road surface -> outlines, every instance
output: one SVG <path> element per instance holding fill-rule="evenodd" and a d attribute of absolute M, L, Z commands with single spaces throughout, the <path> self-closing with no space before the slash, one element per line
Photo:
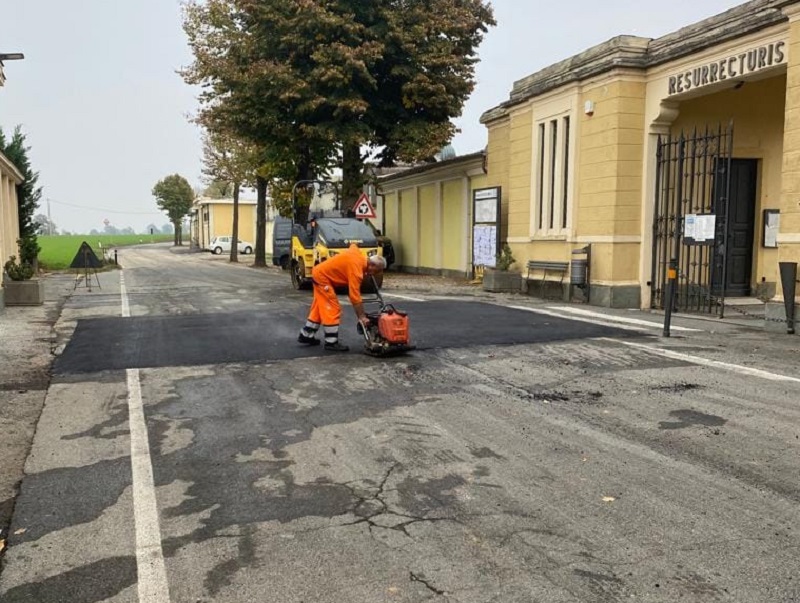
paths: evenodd
<path fill-rule="evenodd" d="M 797 554 L 800 543 L 800 375 L 795 344 L 756 332 L 709 322 L 677 320 L 676 338 L 660 340 L 656 317 L 547 304 L 519 296 L 474 297 L 392 289 L 393 301 L 409 311 L 416 352 L 397 359 L 375 359 L 359 353 L 333 354 L 295 344 L 311 294 L 291 291 L 286 274 L 237 266 L 202 254 L 177 254 L 158 246 L 122 252 L 123 271 L 100 274 L 101 289 L 79 289 L 66 303 L 57 327 L 65 346 L 58 358 L 16 506 L 0 586 L 2 602 L 151 603 L 262 602 L 266 603 L 489 602 L 787 602 L 800 600 Z M 359 344 L 351 311 L 345 309 L 344 338 L 354 347 Z"/>

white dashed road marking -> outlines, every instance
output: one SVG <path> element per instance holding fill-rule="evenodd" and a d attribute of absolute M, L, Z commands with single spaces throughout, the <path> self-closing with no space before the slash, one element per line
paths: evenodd
<path fill-rule="evenodd" d="M 611 338 L 598 338 L 598 340 L 607 341 L 642 350 L 658 355 L 672 359 L 680 360 L 698 365 L 721 369 L 737 373 L 743 375 L 756 377 L 772 381 L 781 382 L 800 383 L 800 378 L 783 375 L 749 367 L 713 360 L 675 351 L 658 348 L 642 344 L 619 340 Z"/>
<path fill-rule="evenodd" d="M 644 327 L 628 325 L 620 323 L 614 323 L 606 321 L 602 321 L 592 318 L 568 315 L 562 313 L 540 308 L 535 308 L 523 306 L 509 306 L 510 308 L 567 320 L 582 322 L 600 326 L 610 327 L 622 330 L 633 331 L 639 333 L 647 332 Z"/>
<path fill-rule="evenodd" d="M 663 325 L 656 322 L 614 315 L 610 315 L 579 308 L 566 307 L 562 306 L 548 306 L 548 309 L 565 313 L 616 322 L 656 329 L 663 329 Z M 677 326 L 673 325 L 670 330 L 681 332 L 703 332 L 699 329 Z"/>
<path fill-rule="evenodd" d="M 424 299 L 407 296 L 382 292 L 382 297 L 388 297 L 402 299 L 407 301 L 418 302 L 422 302 L 427 301 Z"/>
<path fill-rule="evenodd" d="M 140 373 L 138 369 L 127 369 L 129 421 L 131 448 L 132 481 L 136 544 L 136 550 L 139 603 L 169 603 L 170 599 L 161 539 L 161 535 L 148 434 L 144 414 L 140 380 Z M 126 318 L 130 317 L 130 309 L 123 273 L 120 272 L 120 287 L 122 303 L 122 316 Z"/>

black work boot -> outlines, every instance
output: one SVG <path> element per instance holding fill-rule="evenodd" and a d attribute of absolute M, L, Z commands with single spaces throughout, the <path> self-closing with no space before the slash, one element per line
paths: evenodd
<path fill-rule="evenodd" d="M 327 351 L 345 352 L 349 351 L 349 347 L 338 342 L 338 340 L 334 342 L 326 342 L 323 348 Z"/>
<path fill-rule="evenodd" d="M 301 333 L 298 337 L 298 342 L 306 345 L 315 346 L 320 344 L 320 340 L 314 337 L 310 337 Z"/>

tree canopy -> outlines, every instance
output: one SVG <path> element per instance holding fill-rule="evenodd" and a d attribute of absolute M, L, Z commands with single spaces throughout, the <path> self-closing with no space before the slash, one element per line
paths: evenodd
<path fill-rule="evenodd" d="M 162 179 L 154 187 L 152 193 L 156 199 L 158 207 L 166 212 L 174 228 L 175 236 L 175 245 L 182 245 L 182 220 L 190 211 L 194 198 L 194 192 L 191 186 L 185 178 L 177 174 L 173 174 Z"/>
<path fill-rule="evenodd" d="M 260 158 L 258 150 L 255 146 L 225 132 L 219 131 L 207 131 L 204 137 L 203 152 L 203 172 L 211 181 L 211 189 L 216 183 L 216 189 L 228 196 L 228 189 L 233 198 L 232 238 L 239 240 L 239 197 L 242 186 L 255 187 Z M 231 244 L 230 262 L 238 262 L 238 245 Z M 265 258 L 257 246 L 257 259 L 256 265 L 265 265 Z M 228 183 L 224 188 L 219 185 Z"/>
<path fill-rule="evenodd" d="M 306 0 L 190 0 L 185 6 L 184 25 L 195 60 L 182 74 L 188 83 L 202 86 L 199 121 L 211 130 L 230 132 L 263 148 L 262 176 L 283 181 L 286 185 L 324 175 L 333 164 L 343 168 L 345 202 L 354 201 L 362 184 L 364 158 L 360 150 L 371 147 L 385 166 L 398 160 L 415 161 L 432 157 L 456 132 L 451 119 L 458 116 L 474 86 L 474 73 L 478 47 L 488 27 L 495 23 L 490 5 L 483 0 L 345 0 L 321 2 Z"/>
<path fill-rule="evenodd" d="M 27 144 L 26 136 L 22 131 L 21 126 L 16 126 L 10 141 L 0 128 L 0 150 L 17 168 L 21 173 L 24 180 L 17 188 L 20 241 L 20 262 L 35 265 L 40 248 L 37 241 L 37 234 L 38 226 L 34 221 L 35 212 L 41 199 L 42 189 L 38 185 L 39 172 L 33 171 L 29 156 L 30 148 Z"/>

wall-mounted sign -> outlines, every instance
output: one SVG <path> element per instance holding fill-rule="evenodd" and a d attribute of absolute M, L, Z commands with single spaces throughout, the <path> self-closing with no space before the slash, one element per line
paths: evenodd
<path fill-rule="evenodd" d="M 738 79 L 750 74 L 756 73 L 767 68 L 786 63 L 786 45 L 785 41 L 780 41 L 705 64 L 674 75 L 669 77 L 669 96 L 680 94 L 730 79 Z"/>
<path fill-rule="evenodd" d="M 764 248 L 778 248 L 778 241 L 777 239 L 780 228 L 780 211 L 773 209 L 766 209 L 763 213 L 764 217 L 763 226 L 763 239 L 762 243 Z"/>

